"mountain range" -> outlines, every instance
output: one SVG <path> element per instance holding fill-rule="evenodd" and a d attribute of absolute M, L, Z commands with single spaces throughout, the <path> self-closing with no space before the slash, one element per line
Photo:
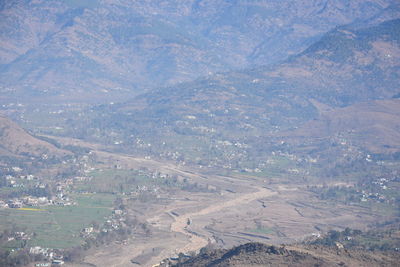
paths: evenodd
<path fill-rule="evenodd" d="M 190 82 L 154 90 L 123 103 L 97 106 L 85 113 L 83 122 L 69 120 L 66 129 L 71 129 L 66 135 L 103 142 L 110 139 L 109 131 L 113 133 L 112 140 L 125 144 L 121 149 L 161 156 L 169 155 L 176 152 L 191 162 L 207 161 L 211 159 L 224 162 L 239 161 L 253 162 L 274 150 L 293 150 L 311 153 L 317 149 L 319 155 L 332 155 L 324 152 L 333 145 L 346 155 L 350 146 L 355 146 L 360 153 L 391 154 L 399 152 L 400 146 L 398 135 L 399 108 L 400 48 L 400 20 L 391 20 L 372 27 L 361 28 L 355 25 L 339 27 L 329 32 L 303 52 L 291 57 L 282 63 L 250 69 L 217 74 Z M 78 136 L 73 129 L 84 129 Z"/>
<path fill-rule="evenodd" d="M 391 0 L 358 0 L 349 2 L 344 0 L 292 1 L 210 1 L 206 0 L 174 1 L 161 0 L 153 1 L 91 0 L 78 1 L 74 0 L 37 0 L 15 1 L 1 1 L 0 8 L 0 74 L 1 84 L 0 91 L 3 96 L 13 96 L 18 98 L 38 96 L 59 96 L 65 99 L 90 99 L 100 96 L 110 99 L 120 94 L 134 95 L 153 88 L 174 85 L 219 72 L 273 64 L 285 60 L 288 56 L 298 54 L 327 32 L 340 25 L 354 23 L 367 26 L 400 16 L 399 2 Z"/>
<path fill-rule="evenodd" d="M 5 220 L 0 229 L 22 225 L 31 238 L 29 242 L 0 233 L 5 251 L 0 245 L 0 257 L 7 266 L 20 259 L 37 260 L 36 256 L 24 257 L 38 246 L 58 248 L 55 252 L 63 254 L 64 260 L 79 264 L 98 266 L 161 263 L 156 266 L 395 266 L 398 261 L 400 200 L 400 4 L 397 0 L 284 0 L 186 0 L 10 0 L 0 2 L 0 205 Z M 17 197 L 32 206 L 31 196 L 48 198 L 44 208 L 8 209 L 5 204 Z M 21 219 L 21 212 L 29 212 L 29 221 Z M 274 245 L 250 242 L 267 241 Z"/>

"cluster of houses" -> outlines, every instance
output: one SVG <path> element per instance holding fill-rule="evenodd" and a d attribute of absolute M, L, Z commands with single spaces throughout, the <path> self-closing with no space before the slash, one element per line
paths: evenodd
<path fill-rule="evenodd" d="M 123 215 L 125 215 L 125 212 L 122 210 L 121 210 L 118 209 L 114 210 L 112 215 L 108 218 L 107 219 L 102 230 L 103 232 L 107 232 L 119 229 L 123 226 L 124 226 L 125 218 Z"/>
<path fill-rule="evenodd" d="M 25 187 L 24 183 L 24 179 L 25 181 L 29 181 L 38 180 L 38 179 L 36 176 L 32 175 L 19 175 L 18 177 L 11 175 L 6 175 L 5 178 L 7 182 L 7 186 L 10 187 L 16 188 L 21 187 Z"/>
<path fill-rule="evenodd" d="M 39 246 L 34 246 L 36 247 L 31 247 L 29 251 L 29 254 L 34 255 L 40 255 L 48 262 L 36 263 L 35 266 L 45 266 L 63 265 L 64 263 L 63 257 L 62 253 L 57 250 L 48 248 L 43 248 Z M 51 265 L 50 264 L 51 261 Z"/>
<path fill-rule="evenodd" d="M 7 236 L 7 241 L 9 242 L 15 240 L 30 240 L 32 235 L 30 234 L 28 234 L 22 231 L 16 231 L 18 232 L 14 232 Z"/>
<path fill-rule="evenodd" d="M 119 229 L 123 226 L 125 221 L 125 217 L 122 215 L 125 215 L 125 212 L 122 210 L 117 209 L 115 210 L 114 210 L 112 215 L 108 217 L 104 225 L 104 228 L 101 230 L 104 232 L 108 232 Z"/>
<path fill-rule="evenodd" d="M 31 207 L 46 206 L 51 205 L 66 206 L 75 205 L 76 203 L 71 201 L 68 196 L 62 194 L 58 194 L 58 195 L 50 198 L 46 197 L 42 197 L 26 196 L 18 198 L 11 199 L 4 201 L 5 200 L 0 200 L 0 208 L 17 208 L 27 207 L 25 206 Z"/>
<path fill-rule="evenodd" d="M 379 193 L 373 193 L 367 192 L 364 190 L 362 190 L 362 197 L 360 199 L 361 202 L 373 201 L 384 202 L 386 201 L 386 197 L 383 195 Z"/>
<path fill-rule="evenodd" d="M 389 184 L 390 182 L 398 180 L 400 178 L 395 178 L 391 179 L 387 178 L 381 178 L 374 180 L 371 184 L 375 186 L 374 192 L 369 192 L 366 190 L 362 190 L 361 193 L 362 195 L 360 199 L 361 202 L 373 201 L 391 203 L 393 204 L 394 199 L 389 199 L 386 195 L 385 197 L 384 191 L 388 190 L 390 189 Z"/>
<path fill-rule="evenodd" d="M 0 208 L 21 208 L 25 206 L 32 207 L 52 205 L 65 206 L 75 205 L 76 203 L 70 200 L 67 194 L 69 187 L 77 180 L 79 181 L 88 179 L 85 177 L 76 177 L 57 182 L 54 186 L 55 186 L 55 194 L 52 193 L 52 196 L 36 196 L 28 195 L 11 199 L 4 200 L 0 200 Z M 14 187 L 25 187 L 29 185 L 30 188 L 41 189 L 45 189 L 51 186 L 39 180 L 36 176 L 32 175 L 21 175 L 17 177 L 10 175 L 6 175 L 5 178 L 7 185 L 5 186 Z M 24 180 L 28 181 L 30 182 L 24 182 Z"/>
<path fill-rule="evenodd" d="M 79 182 L 84 182 L 91 181 L 92 179 L 92 177 L 84 176 L 76 176 L 78 177 L 74 177 L 74 181 Z"/>
<path fill-rule="evenodd" d="M 372 184 L 379 186 L 381 189 L 386 190 L 388 189 L 388 183 L 390 180 L 386 178 L 381 178 L 379 179 L 378 179 L 372 182 Z"/>
<path fill-rule="evenodd" d="M 115 209 L 113 212 L 113 214 L 106 218 L 106 220 L 104 224 L 101 228 L 102 229 L 97 229 L 93 226 L 87 227 L 82 229 L 81 234 L 82 237 L 89 237 L 100 232 L 107 233 L 120 229 L 125 226 L 125 219 L 124 215 L 126 214 L 123 210 Z"/>
<path fill-rule="evenodd" d="M 41 197 L 25 196 L 25 197 L 10 199 L 6 201 L 0 200 L 0 208 L 21 208 L 24 206 L 32 206 L 30 207 L 38 206 L 42 206 L 49 205 L 50 201 L 47 197 Z"/>

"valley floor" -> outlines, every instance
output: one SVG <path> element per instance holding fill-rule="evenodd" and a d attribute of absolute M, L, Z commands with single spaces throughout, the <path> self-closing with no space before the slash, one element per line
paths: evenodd
<path fill-rule="evenodd" d="M 124 242 L 114 243 L 91 250 L 81 264 L 72 266 L 150 266 L 158 264 L 162 259 L 176 257 L 180 253 L 190 254 L 191 251 L 198 251 L 209 243 L 217 247 L 229 247 L 254 241 L 272 244 L 293 243 L 317 236 L 321 233 L 333 229 L 342 229 L 349 227 L 362 230 L 374 223 L 391 219 L 380 211 L 356 205 L 332 204 L 320 200 L 303 185 L 285 181 L 277 182 L 256 177 L 237 175 L 231 177 L 212 174 L 204 174 L 199 171 L 165 162 L 161 162 L 112 153 L 91 146 L 99 161 L 109 164 L 117 164 L 126 169 L 143 167 L 160 172 L 187 178 L 196 183 L 219 189 L 218 193 L 177 191 L 173 194 L 145 203 L 128 200 L 127 213 L 139 216 L 150 225 L 150 235 L 135 234 Z"/>

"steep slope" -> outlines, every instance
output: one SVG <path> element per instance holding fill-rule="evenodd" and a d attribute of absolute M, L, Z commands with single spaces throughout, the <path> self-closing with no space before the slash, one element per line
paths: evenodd
<path fill-rule="evenodd" d="M 59 0 L 4 1 L 0 7 L 0 21 L 2 28 L 0 35 L 0 66 L 1 93 L 15 96 L 52 95 L 77 96 L 89 98 L 96 94 L 111 97 L 115 94 L 128 91 L 141 92 L 149 88 L 174 84 L 217 72 L 257 65 L 264 65 L 283 60 L 289 55 L 300 52 L 317 37 L 336 26 L 353 22 L 374 23 L 381 20 L 399 17 L 400 11 L 397 1 L 388 0 L 348 1 L 341 0 L 297 1 L 208 1 L 202 0 L 180 1 L 133 1 L 111 0 L 59 1 Z"/>
<path fill-rule="evenodd" d="M 68 151 L 62 150 L 49 143 L 38 139 L 34 137 L 6 117 L 0 114 L 0 156 L 27 157 L 37 157 L 45 159 L 50 158 L 60 158 L 68 155 L 72 155 L 72 153 Z"/>

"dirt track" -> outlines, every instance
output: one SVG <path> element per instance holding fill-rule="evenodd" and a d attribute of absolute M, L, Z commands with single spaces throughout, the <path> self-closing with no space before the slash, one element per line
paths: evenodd
<path fill-rule="evenodd" d="M 181 252 L 197 251 L 214 239 L 223 244 L 235 245 L 239 241 L 250 240 L 248 236 L 240 236 L 239 230 L 256 228 L 255 221 L 260 221 L 265 229 L 275 229 L 275 234 L 269 235 L 269 242 L 292 242 L 303 238 L 315 232 L 315 226 L 323 230 L 352 225 L 359 227 L 375 222 L 376 214 L 367 211 L 363 208 L 341 206 L 333 207 L 317 200 L 306 190 L 299 186 L 289 186 L 285 183 L 268 185 L 273 189 L 264 188 L 266 182 L 253 177 L 241 176 L 230 177 L 217 175 L 201 174 L 200 170 L 192 169 L 165 162 L 103 151 L 99 147 L 87 146 L 91 148 L 98 160 L 104 163 L 105 168 L 110 167 L 105 164 L 118 164 L 126 169 L 146 167 L 150 170 L 187 178 L 204 185 L 211 185 L 219 189 L 222 194 L 209 193 L 179 192 L 162 204 L 145 208 L 145 219 L 153 229 L 154 234 L 145 238 L 136 235 L 125 245 L 115 243 L 99 248 L 85 258 L 86 262 L 92 266 L 135 266 L 130 260 L 144 254 L 149 258 L 139 266 L 152 266 L 158 263 L 163 259 L 174 256 Z M 279 191 L 279 196 L 269 199 L 267 205 L 256 203 L 256 201 L 276 195 Z M 159 253 L 151 253 L 155 247 Z"/>
<path fill-rule="evenodd" d="M 260 187 L 246 185 L 247 190 L 254 191 L 247 193 L 236 193 L 235 198 L 227 200 L 222 197 L 201 210 L 184 214 L 180 216 L 173 216 L 170 212 L 174 210 L 175 206 L 170 207 L 163 212 L 171 215 L 174 220 L 170 226 L 171 232 L 182 234 L 187 237 L 186 241 L 181 237 L 179 243 L 177 239 L 165 240 L 169 246 L 159 255 L 152 258 L 146 265 L 151 266 L 157 263 L 164 258 L 173 256 L 180 252 L 186 253 L 190 251 L 196 251 L 208 244 L 209 240 L 207 236 L 196 233 L 188 229 L 187 225 L 188 219 L 196 218 L 198 219 L 203 218 L 208 215 L 230 207 L 249 203 L 258 199 L 268 197 L 277 193 Z M 93 153 L 100 159 L 105 160 L 105 162 L 117 162 L 127 168 L 138 167 L 145 167 L 162 171 L 166 173 L 181 175 L 192 179 L 201 180 L 205 179 L 206 177 L 191 171 L 189 172 L 176 165 L 141 158 L 133 157 L 128 155 L 116 154 L 99 150 L 99 147 L 84 143 L 79 145 L 86 145 L 91 148 Z M 134 245 L 130 245 L 118 248 L 115 247 L 106 251 L 99 251 L 94 255 L 87 257 L 86 261 L 97 266 L 103 266 L 104 263 L 111 266 L 124 266 L 131 265 L 130 261 L 135 253 L 134 250 L 139 249 L 148 249 L 154 245 L 150 240 L 148 244 Z M 218 179 L 228 181 L 234 179 L 229 177 L 213 177 L 212 180 L 218 181 Z M 63 143 L 76 141 L 72 140 L 57 139 Z M 197 229 L 204 229 L 205 225 L 195 225 Z M 153 218 L 149 218 L 149 221 L 160 216 L 160 213 Z M 198 208 L 200 203 L 193 203 Z"/>
<path fill-rule="evenodd" d="M 188 230 L 188 221 L 200 216 L 203 216 L 220 211 L 227 208 L 247 203 L 263 198 L 271 196 L 278 193 L 272 191 L 262 187 L 259 191 L 245 194 L 233 199 L 224 202 L 220 202 L 207 207 L 197 212 L 190 213 L 179 216 L 174 216 L 175 220 L 171 225 L 171 231 L 182 233 L 189 237 L 190 241 L 187 245 L 179 250 L 184 253 L 191 251 L 196 251 L 208 244 L 208 238 L 204 236 L 199 235 Z"/>
<path fill-rule="evenodd" d="M 163 240 L 164 243 L 169 244 L 168 249 L 164 249 L 162 253 L 150 259 L 144 266 L 152 266 L 158 263 L 165 258 L 175 256 L 180 252 L 187 253 L 191 251 L 197 251 L 208 244 L 209 240 L 207 236 L 196 233 L 187 228 L 189 228 L 194 225 L 198 229 L 204 229 L 205 225 L 196 225 L 193 219 L 207 219 L 210 214 L 218 212 L 228 208 L 249 203 L 256 200 L 272 196 L 278 193 L 264 188 L 258 188 L 258 191 L 242 194 L 237 194 L 237 197 L 227 200 L 222 199 L 216 202 L 214 202 L 208 206 L 197 211 L 176 216 L 171 213 L 175 208 L 172 207 L 164 212 L 172 216 L 174 220 L 170 226 L 170 231 L 187 236 L 186 242 L 181 238 L 178 240 L 173 238 L 170 240 Z M 86 260 L 91 263 L 97 266 L 104 266 L 101 264 L 109 264 L 109 266 L 127 266 L 131 265 L 130 260 L 133 256 L 135 251 L 139 248 L 142 250 L 149 249 L 155 245 L 151 241 L 147 244 L 134 244 L 114 249 L 107 252 L 103 251 L 99 252 L 94 255 L 89 256 Z M 188 227 L 188 219 L 192 220 L 190 226 Z M 159 218 L 160 214 L 157 214 L 155 218 Z M 154 218 L 149 218 L 150 222 Z"/>

